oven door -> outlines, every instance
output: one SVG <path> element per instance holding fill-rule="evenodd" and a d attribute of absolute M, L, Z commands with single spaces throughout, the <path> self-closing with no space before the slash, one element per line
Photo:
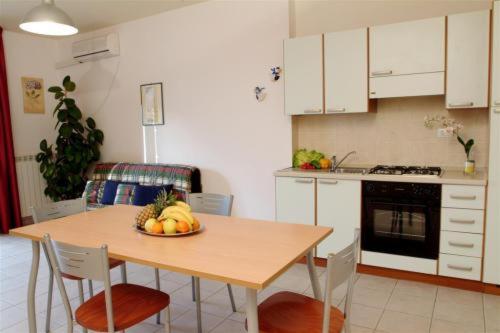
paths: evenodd
<path fill-rule="evenodd" d="M 362 240 L 362 249 L 369 251 L 425 258 L 434 259 L 438 259 L 439 241 L 439 209 L 429 207 L 425 203 L 398 199 L 397 203 L 389 199 L 373 198 L 365 198 L 363 217 Z"/>

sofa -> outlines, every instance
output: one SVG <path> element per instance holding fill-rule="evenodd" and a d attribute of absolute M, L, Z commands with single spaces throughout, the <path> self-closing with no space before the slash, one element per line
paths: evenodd
<path fill-rule="evenodd" d="M 137 185 L 159 186 L 164 185 L 170 185 L 172 192 L 176 194 L 179 200 L 186 200 L 188 193 L 197 193 L 202 192 L 200 170 L 194 166 L 171 164 L 144 164 L 107 162 L 96 164 L 87 182 L 84 192 L 82 196 L 88 210 L 105 207 L 110 204 L 133 204 L 134 192 Z M 114 199 L 111 202 L 108 197 L 106 203 L 103 202 L 104 192 L 106 186 L 106 182 L 112 183 L 117 187 Z"/>

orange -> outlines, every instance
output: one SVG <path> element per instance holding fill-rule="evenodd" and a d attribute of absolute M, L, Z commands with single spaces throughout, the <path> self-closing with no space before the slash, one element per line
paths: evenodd
<path fill-rule="evenodd" d="M 200 229 L 200 223 L 197 219 L 193 217 L 193 226 L 192 224 L 193 230 L 196 230 Z"/>
<path fill-rule="evenodd" d="M 189 222 L 183 221 L 178 221 L 176 225 L 176 228 L 177 232 L 181 233 L 185 233 L 190 231 L 190 229 L 188 223 Z"/>
<path fill-rule="evenodd" d="M 158 222 L 157 222 L 153 224 L 151 232 L 153 233 L 157 233 L 158 234 L 163 233 L 163 224 Z"/>

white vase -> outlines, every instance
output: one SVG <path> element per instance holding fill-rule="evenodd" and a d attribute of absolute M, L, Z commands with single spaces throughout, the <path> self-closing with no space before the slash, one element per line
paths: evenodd
<path fill-rule="evenodd" d="M 467 160 L 465 163 L 464 169 L 464 173 L 467 175 L 473 175 L 475 172 L 475 161 L 473 160 Z"/>

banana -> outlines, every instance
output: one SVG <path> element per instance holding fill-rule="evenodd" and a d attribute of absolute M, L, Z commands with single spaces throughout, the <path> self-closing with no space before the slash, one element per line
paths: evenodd
<path fill-rule="evenodd" d="M 169 206 L 163 210 L 159 218 L 157 219 L 162 220 L 168 218 L 172 218 L 178 221 L 184 221 L 188 222 L 188 224 L 192 225 L 194 220 L 193 217 L 190 212 L 188 212 L 185 208 L 178 206 Z"/>
<path fill-rule="evenodd" d="M 186 203 L 182 201 L 176 201 L 176 206 L 182 207 L 186 209 L 189 213 L 190 212 L 192 211 L 191 206 Z"/>

